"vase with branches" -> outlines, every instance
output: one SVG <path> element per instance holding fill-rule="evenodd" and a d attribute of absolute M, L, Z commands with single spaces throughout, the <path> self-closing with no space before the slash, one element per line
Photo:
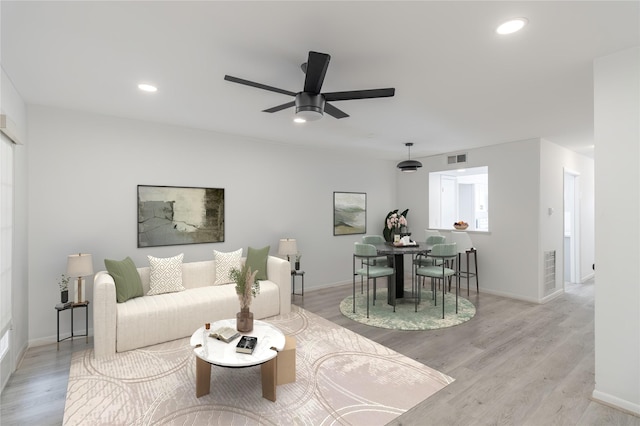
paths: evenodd
<path fill-rule="evenodd" d="M 255 279 L 257 271 L 252 272 L 250 267 L 245 265 L 240 269 L 232 268 L 230 272 L 229 277 L 236 283 L 235 288 L 237 294 L 240 302 L 240 312 L 237 313 L 237 318 L 236 326 L 239 332 L 250 332 L 253 328 L 253 314 L 250 310 L 250 306 L 253 299 L 259 294 L 260 288 L 259 281 Z"/>
<path fill-rule="evenodd" d="M 61 294 L 61 302 L 64 303 L 68 302 L 68 286 L 70 279 L 71 278 L 65 275 L 66 274 L 61 274 L 61 276 L 58 282 L 59 287 Z"/>

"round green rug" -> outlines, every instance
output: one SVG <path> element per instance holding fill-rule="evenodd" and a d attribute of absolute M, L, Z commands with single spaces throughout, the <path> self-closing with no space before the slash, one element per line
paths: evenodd
<path fill-rule="evenodd" d="M 438 292 L 438 305 L 434 306 L 431 291 L 422 291 L 420 304 L 416 313 L 414 299 L 398 300 L 396 306 L 396 312 L 393 312 L 393 306 L 387 304 L 387 289 L 377 289 L 376 306 L 373 305 L 373 291 L 370 292 L 369 313 L 369 318 L 366 317 L 366 287 L 364 294 L 360 294 L 359 288 L 356 289 L 356 313 L 353 313 L 353 296 L 348 296 L 340 304 L 340 310 L 343 315 L 355 321 L 368 325 L 381 328 L 401 330 L 426 330 L 450 327 L 463 323 L 473 318 L 476 312 L 475 306 L 468 299 L 458 297 L 458 313 L 455 312 L 455 293 L 445 293 L 445 318 L 442 320 L 442 294 Z"/>

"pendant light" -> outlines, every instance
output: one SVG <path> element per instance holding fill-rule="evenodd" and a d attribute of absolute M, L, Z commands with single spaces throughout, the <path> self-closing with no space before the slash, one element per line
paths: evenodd
<path fill-rule="evenodd" d="M 422 165 L 419 161 L 413 160 L 410 159 L 410 147 L 413 146 L 413 143 L 409 142 L 404 144 L 407 146 L 409 151 L 409 159 L 401 162 L 397 164 L 397 167 L 403 172 L 415 172 L 418 168 L 422 167 Z"/>

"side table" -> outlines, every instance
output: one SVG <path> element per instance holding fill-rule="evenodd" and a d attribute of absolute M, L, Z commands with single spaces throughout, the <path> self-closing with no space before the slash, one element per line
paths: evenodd
<path fill-rule="evenodd" d="M 305 272 L 304 271 L 296 270 L 291 270 L 292 288 L 292 294 L 304 296 L 304 276 Z M 301 280 L 302 284 L 301 289 L 301 293 L 295 293 L 295 277 L 297 276 L 302 276 Z"/>
<path fill-rule="evenodd" d="M 55 308 L 57 312 L 57 348 L 59 351 L 59 342 L 76 337 L 86 337 L 86 343 L 88 343 L 88 309 L 89 301 L 84 301 L 86 302 L 72 303 L 68 306 L 60 307 L 56 306 Z M 60 339 L 60 311 L 71 310 L 70 318 L 71 330 L 71 335 L 65 338 Z M 74 334 L 74 310 L 79 308 L 85 308 L 85 334 Z"/>

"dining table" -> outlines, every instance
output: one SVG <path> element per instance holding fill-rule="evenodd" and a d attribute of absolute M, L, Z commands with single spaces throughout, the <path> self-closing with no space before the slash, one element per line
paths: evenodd
<path fill-rule="evenodd" d="M 415 245 L 396 245 L 390 241 L 383 244 L 375 244 L 378 256 L 393 256 L 395 272 L 395 286 L 389 281 L 389 290 L 395 288 L 394 292 L 388 290 L 388 304 L 395 305 L 396 299 L 404 299 L 404 255 L 411 255 L 411 268 L 413 265 L 413 261 L 418 254 L 425 254 L 429 252 L 433 245 L 425 242 L 416 242 Z"/>

